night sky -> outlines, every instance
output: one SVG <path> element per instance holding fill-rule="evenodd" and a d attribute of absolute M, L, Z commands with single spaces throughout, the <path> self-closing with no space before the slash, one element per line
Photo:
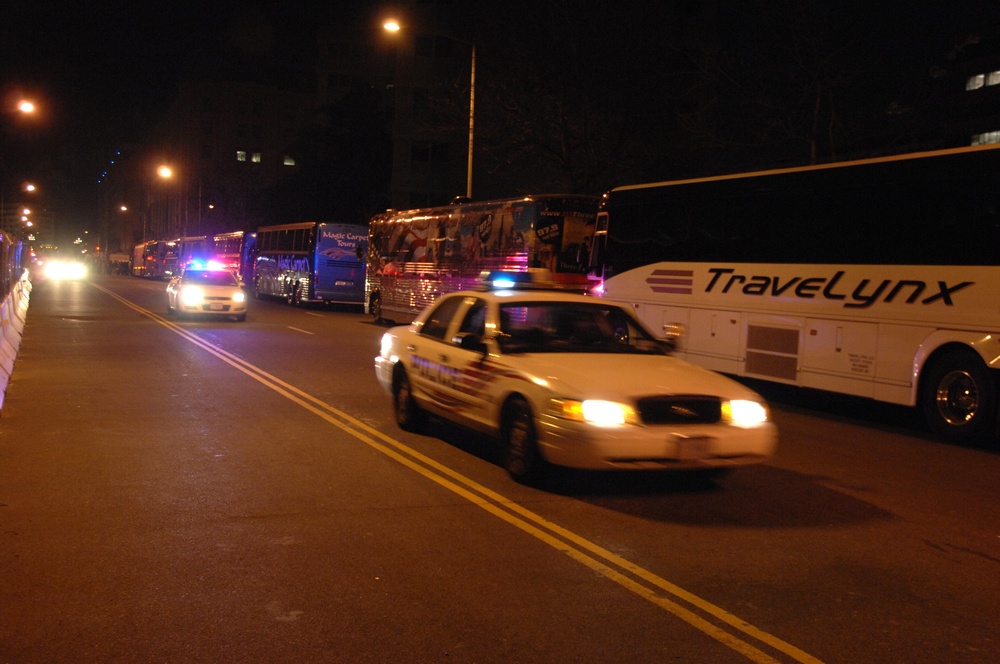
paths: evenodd
<path fill-rule="evenodd" d="M 350 15 L 371 15 L 375 3 L 335 0 L 318 9 L 313 2 L 104 2 L 100 3 L 5 0 L 0 5 L 0 88 L 6 97 L 18 89 L 37 98 L 41 111 L 30 125 L 6 112 L 0 117 L 0 153 L 4 186 L 9 187 L 12 178 L 40 171 L 59 190 L 48 194 L 81 225 L 93 214 L 87 207 L 104 163 L 118 144 L 141 140 L 171 100 L 177 81 L 221 62 L 240 63 L 247 74 L 253 67 L 293 61 L 314 52 L 313 26 Z M 740 20 L 725 24 L 734 32 L 717 38 L 744 51 L 743 66 L 755 68 L 757 85 L 768 85 L 767 73 L 795 67 L 782 50 L 761 42 L 776 20 L 787 34 L 792 16 L 822 9 L 824 33 L 815 38 L 832 40 L 830 49 L 852 48 L 850 77 L 870 93 L 906 96 L 905 82 L 941 60 L 970 33 L 996 33 L 999 2 L 981 0 L 969 2 L 773 1 L 718 1 L 719 7 L 732 8 Z M 548 14 L 530 9 L 549 4 L 578 11 L 581 24 L 604 41 L 623 40 L 621 53 L 633 52 L 626 43 L 657 39 L 657 26 L 649 25 L 647 35 L 616 29 L 616 14 L 625 15 L 649 2 L 590 3 L 565 0 L 516 1 L 504 12 L 513 22 L 510 29 Z M 642 66 L 633 61 L 608 64 L 604 71 Z M 564 25 L 546 27 L 557 40 Z M 800 40 L 815 39 L 803 31 Z"/>

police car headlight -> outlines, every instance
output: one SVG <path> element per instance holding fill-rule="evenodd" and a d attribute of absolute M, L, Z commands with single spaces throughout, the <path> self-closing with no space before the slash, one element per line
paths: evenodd
<path fill-rule="evenodd" d="M 395 361 L 391 354 L 394 337 L 389 332 L 383 334 L 381 339 L 380 352 L 381 357 Z"/>
<path fill-rule="evenodd" d="M 240 303 L 246 301 L 246 294 L 242 291 L 238 291 L 233 294 L 232 299 L 235 302 Z"/>
<path fill-rule="evenodd" d="M 181 289 L 180 295 L 182 303 L 186 305 L 196 305 L 201 303 L 203 299 L 203 292 L 201 288 L 196 286 L 186 286 Z"/>
<path fill-rule="evenodd" d="M 738 427 L 749 428 L 761 425 L 768 421 L 769 417 L 767 407 L 760 402 L 748 400 L 734 400 L 722 402 L 722 420 Z"/>
<path fill-rule="evenodd" d="M 634 408 L 626 404 L 602 400 L 553 400 L 552 405 L 558 416 L 567 419 L 592 424 L 596 426 L 612 426 L 637 423 L 638 419 Z"/>

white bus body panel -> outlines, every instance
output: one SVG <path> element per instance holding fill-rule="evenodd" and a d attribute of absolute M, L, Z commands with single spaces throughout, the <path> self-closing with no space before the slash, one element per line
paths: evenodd
<path fill-rule="evenodd" d="M 927 358 L 944 344 L 958 343 L 974 348 L 991 368 L 1000 368 L 1000 267 L 970 266 L 783 265 L 706 263 L 657 263 L 622 273 L 605 280 L 603 297 L 632 305 L 641 321 L 655 333 L 678 323 L 684 329 L 677 355 L 715 371 L 912 405 L 916 403 L 919 374 Z"/>

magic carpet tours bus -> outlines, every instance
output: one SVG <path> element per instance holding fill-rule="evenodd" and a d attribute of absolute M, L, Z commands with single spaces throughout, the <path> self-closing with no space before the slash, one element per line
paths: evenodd
<path fill-rule="evenodd" d="M 471 202 L 457 202 L 451 205 L 402 211 L 392 210 L 374 217 L 369 224 L 369 246 L 366 285 L 367 310 L 376 321 L 389 320 L 402 324 L 412 321 L 420 311 L 441 294 L 479 286 L 482 272 L 496 270 L 548 269 L 559 279 L 578 282 L 580 291 L 587 287 L 586 271 L 595 225 L 598 197 L 578 195 L 533 195 L 513 198 Z"/>
<path fill-rule="evenodd" d="M 649 328 L 677 337 L 677 355 L 720 372 L 919 407 L 933 432 L 952 441 L 984 441 L 996 435 L 1000 357 L 1000 145 L 990 145 L 917 153 L 830 164 L 618 187 L 603 196 L 592 263 L 603 271 L 603 297 L 629 303 Z"/>
<path fill-rule="evenodd" d="M 368 238 L 368 230 L 364 225 L 336 223 L 303 222 L 258 228 L 255 240 L 255 259 L 252 282 L 255 295 L 282 298 L 294 305 L 309 303 L 348 304 L 364 305 L 366 245 Z"/>

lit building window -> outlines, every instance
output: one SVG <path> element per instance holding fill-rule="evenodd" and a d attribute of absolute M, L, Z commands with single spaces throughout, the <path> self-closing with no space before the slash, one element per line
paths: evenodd
<path fill-rule="evenodd" d="M 985 83 L 985 74 L 979 74 L 968 78 L 966 86 L 966 90 L 975 90 L 984 87 Z"/>
<path fill-rule="evenodd" d="M 293 157 L 286 155 L 285 155 L 283 159 L 283 164 L 287 166 L 293 166 L 295 165 L 295 161 Z"/>
<path fill-rule="evenodd" d="M 990 72 L 986 77 L 986 85 L 991 86 L 1000 84 L 1000 70 Z"/>
<path fill-rule="evenodd" d="M 261 153 L 257 152 L 254 152 L 251 157 L 251 161 L 254 163 L 261 163 Z"/>
<path fill-rule="evenodd" d="M 236 154 L 237 161 L 243 162 L 247 161 L 247 154 L 245 151 L 239 150 L 241 151 L 237 151 L 237 156 Z"/>

